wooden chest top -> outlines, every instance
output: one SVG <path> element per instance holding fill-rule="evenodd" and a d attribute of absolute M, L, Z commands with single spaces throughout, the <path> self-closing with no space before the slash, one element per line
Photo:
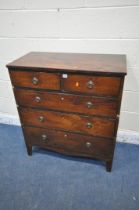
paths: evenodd
<path fill-rule="evenodd" d="M 102 74 L 125 75 L 126 73 L 126 57 L 125 55 L 113 54 L 98 54 L 76 53 L 61 53 L 35 52 L 31 52 L 7 65 L 8 68 L 19 68 L 19 67 L 24 69 L 29 68 L 33 68 L 33 70 L 38 70 L 38 69 L 42 71 L 48 70 L 53 71 L 62 71 L 67 70 L 65 71 L 72 72 L 85 73 L 90 72 L 98 74 Z"/>

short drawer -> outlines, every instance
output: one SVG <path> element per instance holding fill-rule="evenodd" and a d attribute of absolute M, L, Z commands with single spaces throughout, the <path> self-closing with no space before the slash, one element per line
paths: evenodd
<path fill-rule="evenodd" d="M 113 141 L 109 139 L 104 139 L 106 140 L 97 137 L 97 138 L 90 136 L 75 134 L 67 132 L 44 129 L 40 128 L 24 127 L 24 132 L 27 140 L 29 144 L 34 145 L 40 146 L 44 148 L 48 148 L 72 155 L 84 155 L 92 157 L 92 156 L 109 158 L 112 156 L 113 146 Z"/>
<path fill-rule="evenodd" d="M 100 118 L 101 117 L 93 117 L 80 115 L 74 114 L 67 114 L 59 112 L 49 111 L 45 111 L 27 108 L 19 108 L 20 115 L 22 124 L 27 125 L 37 126 L 40 127 L 65 130 L 77 132 L 81 133 L 90 134 L 96 136 L 108 137 L 112 137 L 114 136 L 115 124 L 116 120 Z"/>
<path fill-rule="evenodd" d="M 34 72 L 18 71 L 10 71 L 10 75 L 12 83 L 14 86 L 23 87 L 42 89 L 46 89 L 59 90 L 60 88 L 60 82 L 59 75 L 55 73 L 38 72 Z"/>
<path fill-rule="evenodd" d="M 77 92 L 90 94 L 106 96 L 115 96 L 115 97 L 119 95 L 121 80 L 121 78 L 117 77 L 95 76 L 77 75 L 68 74 L 67 77 L 63 76 L 63 89 L 67 91 Z"/>
<path fill-rule="evenodd" d="M 46 92 L 40 91 L 27 90 L 17 89 L 15 87 L 14 91 L 16 99 L 18 105 L 33 107 L 45 108 L 59 110 L 68 112 L 88 114 L 93 115 L 104 116 L 115 117 L 117 113 L 118 105 L 118 104 L 117 100 L 104 98 L 100 97 L 96 97 L 88 96 L 59 93 Z"/>

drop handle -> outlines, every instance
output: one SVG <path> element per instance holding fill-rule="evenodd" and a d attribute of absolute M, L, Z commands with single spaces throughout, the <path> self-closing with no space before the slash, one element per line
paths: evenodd
<path fill-rule="evenodd" d="M 91 89 L 94 87 L 94 82 L 91 80 L 87 82 L 87 86 L 90 90 Z"/>
<path fill-rule="evenodd" d="M 89 109 L 93 107 L 93 103 L 89 101 L 86 103 L 87 108 L 89 108 Z"/>
<path fill-rule="evenodd" d="M 87 128 L 92 128 L 93 126 L 94 125 L 90 122 L 87 122 L 86 125 Z"/>
<path fill-rule="evenodd" d="M 48 138 L 46 134 L 42 134 L 41 137 L 43 141 L 47 140 L 47 138 Z"/>
<path fill-rule="evenodd" d="M 89 148 L 91 147 L 91 143 L 90 142 L 86 142 L 86 147 Z"/>
<path fill-rule="evenodd" d="M 37 103 L 41 101 L 41 99 L 38 95 L 37 97 L 36 95 L 35 100 Z"/>
<path fill-rule="evenodd" d="M 43 116 L 39 116 L 38 119 L 40 122 L 44 122 L 44 117 Z"/>
<path fill-rule="evenodd" d="M 36 77 L 33 77 L 32 82 L 34 85 L 37 85 L 39 81 L 40 80 Z"/>

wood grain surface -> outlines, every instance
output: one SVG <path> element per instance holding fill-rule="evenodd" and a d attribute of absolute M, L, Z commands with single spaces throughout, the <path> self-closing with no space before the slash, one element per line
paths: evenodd
<path fill-rule="evenodd" d="M 34 72 L 16 71 L 10 71 L 10 75 L 12 83 L 14 86 L 25 87 L 37 89 L 40 88 L 40 89 L 44 89 L 59 90 L 60 88 L 60 82 L 59 75 L 55 73 L 38 72 Z M 35 84 L 34 85 L 33 80 L 35 77 L 37 80 L 37 84 Z"/>
<path fill-rule="evenodd" d="M 40 108 L 45 109 L 49 109 L 62 111 L 69 112 L 86 114 L 91 115 L 103 116 L 112 117 L 116 117 L 118 106 L 118 101 L 114 99 L 109 99 L 101 97 L 96 97 L 83 95 L 79 95 L 62 93 L 56 93 L 52 92 L 28 90 L 18 89 L 14 88 L 14 91 L 16 99 L 18 105 L 25 106 Z"/>
<path fill-rule="evenodd" d="M 62 153 L 70 155 L 83 155 L 102 158 L 109 159 L 110 159 L 112 155 L 113 141 L 110 139 L 101 139 L 101 138 L 83 135 L 60 131 L 53 130 L 41 128 L 25 127 L 24 126 L 24 131 L 27 141 L 33 145 L 35 145 L 39 146 L 43 148 L 47 148 L 59 152 L 63 151 Z M 45 140 L 41 137 L 45 135 L 46 136 Z M 86 145 L 91 145 L 89 146 Z"/>
<path fill-rule="evenodd" d="M 95 136 L 109 137 L 109 138 L 114 136 L 114 132 L 116 120 L 109 120 L 97 117 L 93 117 L 80 115 L 74 114 L 68 114 L 59 112 L 49 111 L 45 111 L 27 108 L 19 108 L 20 113 L 21 121 L 23 125 L 29 125 L 36 126 L 44 128 L 53 128 L 65 130 L 73 132 L 77 132 L 94 135 Z M 87 127 L 88 123 L 92 123 L 92 127 L 90 128 Z M 40 122 L 40 117 L 44 119 Z"/>
<path fill-rule="evenodd" d="M 53 71 L 54 70 L 66 70 L 66 72 L 76 72 L 80 73 L 80 72 L 84 73 L 85 72 L 101 74 L 103 73 L 108 74 L 121 75 L 125 75 L 126 73 L 126 57 L 125 55 L 113 54 L 98 54 L 76 53 L 64 53 L 44 52 L 31 52 L 7 65 L 8 69 L 12 68 L 16 69 L 20 66 L 20 69 L 25 69 L 32 68 L 37 70 L 40 69 L 45 71 L 49 70 Z"/>

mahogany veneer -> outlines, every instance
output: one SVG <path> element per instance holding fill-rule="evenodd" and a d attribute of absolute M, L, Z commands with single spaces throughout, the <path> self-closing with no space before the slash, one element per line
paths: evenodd
<path fill-rule="evenodd" d="M 115 145 L 119 119 L 120 108 L 123 89 L 124 78 L 126 74 L 126 59 L 125 55 L 107 55 L 93 54 L 59 53 L 32 52 L 24 56 L 7 65 L 12 83 L 21 123 L 28 154 L 32 155 L 32 146 L 37 146 L 65 154 L 69 155 L 80 156 L 95 158 L 106 161 L 106 167 L 107 171 L 111 171 Z"/>

